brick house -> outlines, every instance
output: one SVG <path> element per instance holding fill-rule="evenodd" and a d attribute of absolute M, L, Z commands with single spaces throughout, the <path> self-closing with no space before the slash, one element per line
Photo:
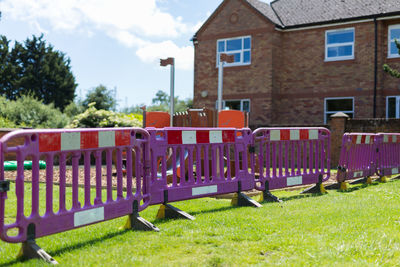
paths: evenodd
<path fill-rule="evenodd" d="M 194 77 L 194 107 L 216 108 L 218 77 L 218 62 L 220 53 L 234 54 L 235 62 L 225 64 L 223 90 L 224 107 L 250 111 L 250 126 L 263 126 L 285 124 L 321 124 L 326 122 L 332 114 L 341 111 L 355 118 L 400 118 L 400 79 L 393 78 L 384 72 L 382 66 L 386 63 L 396 69 L 400 69 L 400 59 L 393 39 L 400 38 L 400 0 L 276 0 L 269 4 L 256 0 L 224 0 L 193 37 L 195 52 Z"/>

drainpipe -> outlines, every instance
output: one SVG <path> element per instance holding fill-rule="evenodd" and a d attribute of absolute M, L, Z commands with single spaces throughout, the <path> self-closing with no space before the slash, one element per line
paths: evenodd
<path fill-rule="evenodd" d="M 375 39 L 374 58 L 375 56 L 374 63 L 374 88 L 373 107 L 373 118 L 376 118 L 377 100 L 377 83 L 378 59 L 378 26 L 376 17 L 374 18 L 375 34 Z"/>

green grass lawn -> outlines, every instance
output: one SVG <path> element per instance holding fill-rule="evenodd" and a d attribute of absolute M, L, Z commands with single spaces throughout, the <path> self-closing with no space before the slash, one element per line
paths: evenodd
<path fill-rule="evenodd" d="M 269 266 L 281 265 L 286 266 L 308 266 L 312 265 L 335 266 L 391 266 L 399 264 L 400 260 L 400 180 L 381 184 L 375 183 L 370 186 L 356 185 L 347 192 L 340 192 L 333 190 L 324 195 L 299 195 L 299 191 L 274 191 L 285 203 L 264 203 L 262 208 L 242 207 L 231 207 L 229 200 L 208 198 L 174 203 L 177 207 L 195 216 L 197 220 L 155 220 L 158 207 L 150 207 L 140 214 L 160 228 L 161 232 L 143 232 L 118 230 L 127 220 L 122 218 L 38 239 L 37 243 L 64 266 L 170 266 L 240 266 L 244 265 Z M 43 261 L 33 260 L 22 262 L 15 259 L 21 244 L 10 244 L 0 241 L 0 266 L 9 265 L 44 265 Z M 13 202 L 11 194 L 8 201 Z"/>

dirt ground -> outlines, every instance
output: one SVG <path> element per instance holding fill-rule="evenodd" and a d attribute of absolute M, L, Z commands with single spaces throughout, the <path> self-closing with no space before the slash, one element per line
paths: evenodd
<path fill-rule="evenodd" d="M 72 185 L 73 180 L 72 169 L 70 166 L 66 168 L 66 172 L 65 176 L 67 185 Z M 60 180 L 60 173 L 58 167 L 54 167 L 53 172 L 53 184 L 59 184 Z M 90 184 L 95 187 L 96 184 L 96 169 L 93 165 L 90 171 Z M 4 179 L 13 181 L 16 179 L 17 171 L 5 171 Z M 80 165 L 79 170 L 78 181 L 80 185 L 84 185 L 84 167 Z M 107 175 L 107 171 L 105 166 L 103 165 L 101 175 L 102 173 L 102 187 L 106 186 Z M 46 182 L 46 171 L 47 170 L 43 169 L 39 171 L 39 182 L 44 183 Z M 30 182 L 32 179 L 32 170 L 24 170 L 24 177 L 25 181 Z M 115 187 L 117 186 L 117 181 L 116 170 L 113 165 L 112 174 L 113 172 L 112 181 L 112 186 Z M 331 173 L 330 178 L 326 182 L 327 184 L 336 183 L 336 173 Z M 126 177 L 124 174 L 123 183 L 123 187 L 126 188 Z M 295 187 L 294 189 L 299 187 Z M 135 181 L 132 182 L 135 183 Z"/>

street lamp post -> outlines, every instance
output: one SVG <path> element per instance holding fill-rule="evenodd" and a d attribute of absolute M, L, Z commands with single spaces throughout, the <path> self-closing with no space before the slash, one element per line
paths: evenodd
<path fill-rule="evenodd" d="M 218 90 L 217 107 L 218 115 L 222 108 L 222 103 L 223 85 L 223 70 L 225 63 L 233 63 L 234 61 L 234 55 L 230 55 L 223 53 L 221 54 L 220 55 L 219 65 L 218 78 Z M 219 116 L 217 116 L 217 125 L 219 122 Z"/>
<path fill-rule="evenodd" d="M 175 65 L 174 58 L 170 57 L 166 59 L 160 59 L 160 66 L 166 66 L 171 65 L 170 82 L 170 125 L 172 128 L 173 124 L 174 108 L 174 79 L 175 75 L 174 74 L 175 70 L 174 65 Z"/>

